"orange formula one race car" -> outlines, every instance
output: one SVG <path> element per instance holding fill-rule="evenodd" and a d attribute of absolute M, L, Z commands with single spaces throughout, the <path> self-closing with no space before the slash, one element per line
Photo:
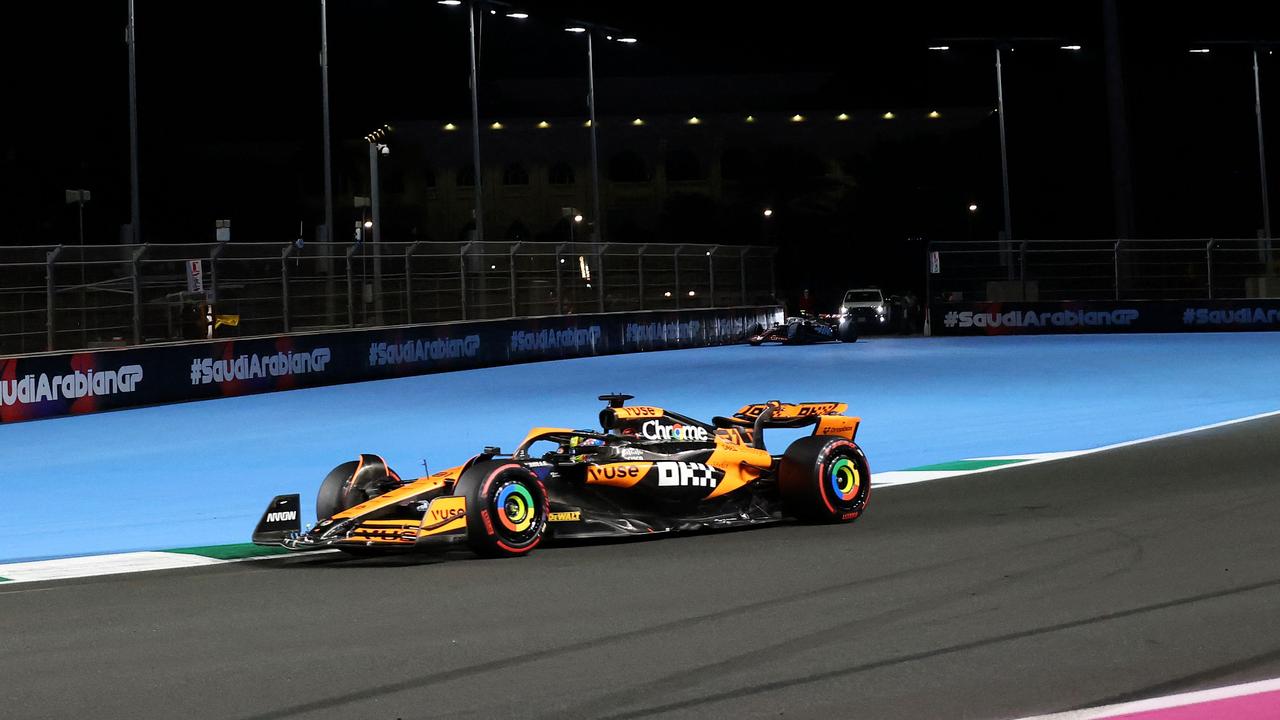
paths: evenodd
<path fill-rule="evenodd" d="M 658 407 L 625 405 L 630 395 L 605 395 L 599 431 L 535 427 L 509 456 L 492 446 L 459 466 L 411 481 L 402 480 L 379 456 L 368 454 L 338 466 L 322 481 L 316 503 L 317 525 L 302 530 L 299 494 L 274 497 L 252 535 L 254 543 L 303 550 L 331 547 L 357 554 L 409 550 L 430 545 L 464 542 L 482 556 L 511 556 L 529 553 L 544 539 L 634 535 L 745 526 L 797 519 L 820 522 L 850 522 L 861 516 L 871 491 L 868 461 L 854 439 L 861 419 L 844 415 L 845 403 L 765 403 L 745 406 L 732 415 L 704 423 Z M 799 428 L 812 426 L 812 434 L 796 440 L 779 456 L 766 450 L 765 433 L 770 428 Z"/>

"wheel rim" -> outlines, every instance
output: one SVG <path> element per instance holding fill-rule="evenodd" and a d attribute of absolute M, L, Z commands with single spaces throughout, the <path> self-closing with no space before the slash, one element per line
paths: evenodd
<path fill-rule="evenodd" d="M 856 510 L 860 508 L 865 499 L 868 479 L 865 472 L 854 457 L 842 453 L 835 456 L 827 466 L 824 479 L 824 489 L 828 491 L 835 505 L 843 511 Z"/>
<path fill-rule="evenodd" d="M 522 482 L 514 479 L 501 483 L 492 496 L 492 510 L 498 521 L 494 527 L 500 536 L 510 544 L 520 545 L 534 540 L 539 533 L 543 511 L 542 503 L 535 499 L 534 493 Z"/>

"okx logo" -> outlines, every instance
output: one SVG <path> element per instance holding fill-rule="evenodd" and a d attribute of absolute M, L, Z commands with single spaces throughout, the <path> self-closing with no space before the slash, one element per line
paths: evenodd
<path fill-rule="evenodd" d="M 674 462 L 665 461 L 656 463 L 658 471 L 658 487 L 694 486 L 715 488 L 717 482 L 714 468 L 703 463 Z"/>

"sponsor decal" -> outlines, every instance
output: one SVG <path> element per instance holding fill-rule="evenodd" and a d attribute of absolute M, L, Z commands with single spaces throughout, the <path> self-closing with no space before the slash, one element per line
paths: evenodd
<path fill-rule="evenodd" d="M 321 347 L 308 352 L 280 352 L 265 355 L 249 354 L 233 359 L 216 360 L 208 358 L 196 358 L 191 361 L 190 378 L 192 386 L 269 377 L 279 377 L 323 372 L 332 356 L 329 347 Z"/>
<path fill-rule="evenodd" d="M 1272 325 L 1280 323 L 1280 309 L 1256 307 L 1248 307 L 1231 310 L 1189 307 L 1184 310 L 1182 317 L 1184 325 L 1194 326 L 1199 325 Z"/>
<path fill-rule="evenodd" d="M 716 487 L 715 469 L 703 463 L 671 462 L 666 461 L 656 463 L 658 471 L 658 487 L 685 487 L 689 486 L 704 487 Z"/>
<path fill-rule="evenodd" d="M 602 484 L 609 484 L 627 486 L 633 485 L 648 472 L 651 466 L 648 462 L 640 464 L 614 464 L 594 465 L 588 467 L 588 482 Z"/>
<path fill-rule="evenodd" d="M 510 350 L 514 353 L 543 352 L 554 350 L 579 350 L 585 347 L 590 348 L 594 351 L 602 336 L 602 331 L 600 325 L 592 325 L 585 328 L 572 327 L 559 330 L 547 329 L 532 331 L 516 330 L 511 333 Z"/>
<path fill-rule="evenodd" d="M 948 311 L 942 319 L 946 328 L 1032 328 L 1055 327 L 1063 328 L 1080 327 L 1106 327 L 1113 326 L 1128 327 L 1139 318 L 1139 310 L 1131 308 L 1121 308 L 1112 310 L 1092 311 L 1061 310 L 1055 311 L 1013 310 L 1001 313 L 989 313 L 969 311 Z"/>
<path fill-rule="evenodd" d="M 642 437 L 651 440 L 664 440 L 682 442 L 707 442 L 710 437 L 706 430 L 697 426 L 686 426 L 678 423 L 669 425 L 663 424 L 656 420 L 650 420 L 642 424 L 640 433 Z"/>
<path fill-rule="evenodd" d="M 266 514 L 265 522 L 269 523 L 291 521 L 297 520 L 298 515 L 298 511 L 278 511 L 276 512 L 270 512 Z"/>
<path fill-rule="evenodd" d="M 554 512 L 549 514 L 548 519 L 549 522 L 568 522 L 579 521 L 581 515 L 580 511 L 573 511 L 571 512 Z"/>
<path fill-rule="evenodd" d="M 662 408 L 646 406 L 628 406 L 614 409 L 615 417 L 619 419 L 638 419 L 660 417 L 665 414 Z"/>
<path fill-rule="evenodd" d="M 372 367 L 403 365 L 434 361 L 477 357 L 481 343 L 480 336 L 474 334 L 461 338 L 445 338 L 433 340 L 419 340 L 400 343 L 372 342 L 369 346 L 368 365 Z"/>
<path fill-rule="evenodd" d="M 622 447 L 619 451 L 619 457 L 625 460 L 641 460 L 645 458 L 645 453 L 639 449 L 628 447 Z"/>
<path fill-rule="evenodd" d="M 690 339 L 700 336 L 702 329 L 702 323 L 697 320 L 691 320 L 684 322 L 673 322 L 627 323 L 624 329 L 624 343 L 650 343 L 675 340 Z"/>
<path fill-rule="evenodd" d="M 142 367 L 138 365 L 126 365 L 114 370 L 95 370 L 77 371 L 61 375 L 31 374 L 8 380 L 0 379 L 0 406 L 12 406 L 64 399 L 75 400 L 86 397 L 105 396 L 134 392 L 143 377 Z"/>
<path fill-rule="evenodd" d="M 465 513 L 464 509 L 459 506 L 454 508 L 438 508 L 429 511 L 429 516 L 432 521 L 438 522 L 452 519 L 463 516 Z"/>

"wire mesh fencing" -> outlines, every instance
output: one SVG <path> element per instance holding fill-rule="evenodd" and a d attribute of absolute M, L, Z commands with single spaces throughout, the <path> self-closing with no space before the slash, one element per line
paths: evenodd
<path fill-rule="evenodd" d="M 422 241 L 366 243 L 166 244 L 96 246 L 0 246 L 0 355 L 119 346 L 190 339 L 245 336 L 341 328 L 584 313 L 723 307 L 775 302 L 774 247 L 727 245 Z"/>

